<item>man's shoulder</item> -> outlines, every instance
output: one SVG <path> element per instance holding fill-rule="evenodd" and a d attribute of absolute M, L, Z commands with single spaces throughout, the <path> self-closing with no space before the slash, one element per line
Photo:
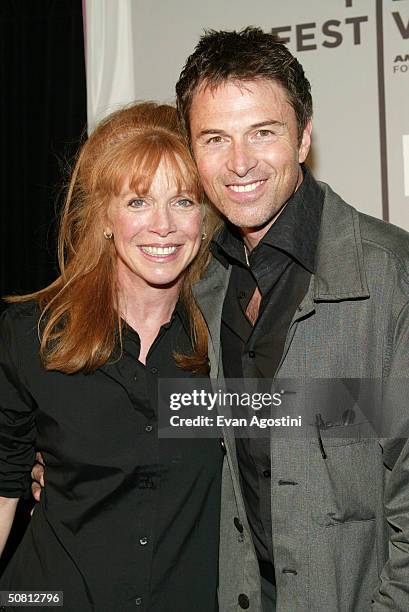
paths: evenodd
<path fill-rule="evenodd" d="M 375 248 L 382 250 L 399 259 L 409 272 L 409 233 L 403 229 L 393 224 L 386 222 L 363 213 L 358 212 L 360 223 L 360 230 L 362 241 L 370 247 L 371 245 Z"/>
<path fill-rule="evenodd" d="M 385 258 L 389 260 L 393 259 L 402 272 L 409 278 L 409 233 L 403 229 L 395 225 L 361 212 L 346 202 L 327 185 L 324 182 L 319 184 L 324 191 L 326 200 L 329 206 L 338 209 L 338 215 L 343 216 L 354 217 L 357 221 L 356 227 L 359 227 L 359 232 L 362 245 L 366 254 Z"/>

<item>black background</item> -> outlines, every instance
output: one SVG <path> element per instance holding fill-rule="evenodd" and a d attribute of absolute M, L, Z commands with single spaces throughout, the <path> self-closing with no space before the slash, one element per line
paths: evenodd
<path fill-rule="evenodd" d="M 31 292 L 46 286 L 57 276 L 55 256 L 58 212 L 62 202 L 62 187 L 69 173 L 68 167 L 86 131 L 86 94 L 82 7 L 82 0 L 0 0 L 0 43 L 1 53 L 0 86 L 1 157 L 0 204 L 0 295 Z M 0 572 L 12 552 L 28 519 L 30 502 L 21 502 L 11 536 L 1 562 Z"/>

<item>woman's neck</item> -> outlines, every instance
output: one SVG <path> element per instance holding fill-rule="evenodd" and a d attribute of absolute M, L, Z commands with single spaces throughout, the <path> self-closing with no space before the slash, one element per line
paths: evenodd
<path fill-rule="evenodd" d="M 132 284 L 128 282 L 119 286 L 119 305 L 121 317 L 138 333 L 141 344 L 139 359 L 142 363 L 146 363 L 146 357 L 152 344 L 156 338 L 162 325 L 166 323 L 170 320 L 179 297 L 180 283 L 170 286 L 163 287 L 144 285 L 138 282 Z"/>

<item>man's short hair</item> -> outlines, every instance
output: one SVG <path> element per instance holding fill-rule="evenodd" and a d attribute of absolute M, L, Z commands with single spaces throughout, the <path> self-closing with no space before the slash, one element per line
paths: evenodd
<path fill-rule="evenodd" d="M 263 32 L 260 28 L 247 27 L 239 31 L 222 31 L 208 30 L 200 39 L 194 51 L 188 58 L 176 85 L 177 105 L 180 117 L 189 136 L 189 115 L 194 94 L 202 83 L 214 88 L 229 80 L 236 81 L 263 79 L 269 79 L 280 84 L 286 92 L 288 100 L 296 114 L 299 141 L 308 121 L 312 115 L 312 101 L 309 82 L 301 65 L 288 49 L 275 35 Z"/>

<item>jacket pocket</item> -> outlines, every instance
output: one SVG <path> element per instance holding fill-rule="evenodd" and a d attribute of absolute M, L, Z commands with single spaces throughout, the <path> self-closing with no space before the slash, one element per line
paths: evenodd
<path fill-rule="evenodd" d="M 331 442 L 327 439 L 323 440 L 326 458 L 323 458 L 319 445 L 315 440 L 310 443 L 309 480 L 310 508 L 312 521 L 320 526 L 329 527 L 348 522 L 354 522 L 372 520 L 383 510 L 383 476 L 384 470 L 380 445 L 376 439 L 356 439 L 353 444 L 351 439 L 333 438 Z"/>
<path fill-rule="evenodd" d="M 373 592 L 379 581 L 376 540 L 376 521 L 361 521 L 356 523 L 347 523 L 328 529 L 324 529 L 317 527 L 310 533 L 309 539 L 310 545 L 309 549 L 311 562 L 309 575 L 311 583 L 315 587 L 310 590 L 310 604 L 308 609 L 312 612 L 370 612 Z"/>

